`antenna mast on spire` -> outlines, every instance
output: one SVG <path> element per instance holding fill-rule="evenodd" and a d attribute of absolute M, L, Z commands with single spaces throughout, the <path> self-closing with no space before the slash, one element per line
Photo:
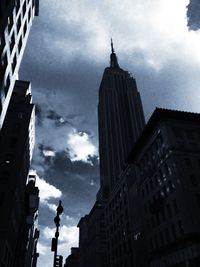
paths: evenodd
<path fill-rule="evenodd" d="M 113 41 L 111 37 L 111 48 L 110 63 L 110 67 L 116 68 L 120 68 L 118 62 L 117 57 L 114 50 Z"/>
<path fill-rule="evenodd" d="M 113 41 L 111 37 L 111 52 L 114 53 Z"/>

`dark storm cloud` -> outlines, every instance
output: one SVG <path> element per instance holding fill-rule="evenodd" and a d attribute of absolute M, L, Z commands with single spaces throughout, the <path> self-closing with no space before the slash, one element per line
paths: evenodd
<path fill-rule="evenodd" d="M 188 6 L 187 7 L 188 11 L 187 9 L 188 25 L 189 29 L 192 30 L 196 31 L 196 30 L 200 29 L 200 1 L 198 0 L 190 0 L 190 2 Z"/>
<path fill-rule="evenodd" d="M 49 110 L 47 115 L 46 117 L 51 120 L 55 121 L 55 125 L 59 127 L 60 126 L 64 125 L 65 124 L 69 124 L 67 125 L 73 126 L 73 125 L 70 121 L 64 120 L 64 118 L 55 111 L 53 110 Z"/>
<path fill-rule="evenodd" d="M 99 181 L 99 170 L 98 161 L 96 157 L 90 157 L 92 164 L 87 163 L 80 161 L 76 161 L 72 162 L 69 157 L 66 151 L 62 151 L 55 153 L 55 157 L 45 157 L 42 151 L 45 150 L 51 150 L 51 147 L 43 146 L 42 143 L 39 147 L 41 153 L 41 157 L 43 157 L 43 171 L 38 170 L 38 175 L 46 180 L 50 184 L 54 185 L 57 188 L 62 190 L 63 196 L 62 195 L 63 204 L 67 206 L 67 214 L 72 217 L 78 219 L 80 215 L 84 214 L 85 210 L 90 209 L 92 204 L 93 203 L 98 189 Z M 34 169 L 40 169 L 32 163 Z"/>

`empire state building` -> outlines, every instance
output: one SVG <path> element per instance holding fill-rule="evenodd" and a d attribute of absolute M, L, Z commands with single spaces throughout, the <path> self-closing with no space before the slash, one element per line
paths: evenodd
<path fill-rule="evenodd" d="M 114 50 L 112 40 L 111 41 L 111 45 L 110 66 L 105 69 L 100 86 L 99 91 L 98 117 L 99 125 L 99 142 L 100 164 L 100 175 L 101 193 L 106 198 L 112 190 L 116 183 L 121 170 L 122 170 L 128 155 L 131 149 L 140 135 L 145 125 L 144 115 L 140 95 L 138 91 L 135 79 L 131 76 L 129 72 L 124 70 L 119 66 L 117 57 Z"/>

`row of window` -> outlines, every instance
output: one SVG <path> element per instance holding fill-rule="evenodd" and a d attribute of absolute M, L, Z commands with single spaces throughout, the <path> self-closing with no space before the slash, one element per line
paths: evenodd
<path fill-rule="evenodd" d="M 162 230 L 164 231 L 161 231 L 153 236 L 153 237 L 149 239 L 149 246 L 151 250 L 156 250 L 163 247 L 163 246 L 167 245 L 172 242 L 176 240 L 178 239 L 176 238 L 183 236 L 184 234 L 184 228 L 181 220 L 180 220 L 175 224 L 171 224 L 170 227 L 167 227 Z"/>
<path fill-rule="evenodd" d="M 166 222 L 166 220 L 168 220 L 177 215 L 179 211 L 179 207 L 178 207 L 176 199 L 174 199 L 170 202 L 169 202 L 166 204 L 161 205 L 159 210 L 157 210 L 159 211 L 153 214 L 155 215 L 151 215 L 151 218 L 146 222 L 147 226 L 148 231 L 149 230 L 153 229 L 157 227 L 161 224 Z M 149 207 L 150 212 L 152 208 L 152 203 Z M 148 209 L 145 204 L 145 210 L 148 211 Z"/>
<path fill-rule="evenodd" d="M 154 141 L 153 143 L 143 156 L 139 164 L 139 168 L 141 173 L 153 163 L 157 157 L 161 157 L 163 153 L 164 151 L 165 153 L 165 147 L 163 142 L 163 138 L 161 134 L 161 132 Z"/>
<path fill-rule="evenodd" d="M 198 143 L 200 142 L 200 130 L 183 129 L 183 128 L 174 127 L 172 130 L 176 140 L 179 142 L 180 141 L 190 141 Z"/>
<path fill-rule="evenodd" d="M 141 193 L 142 191 L 142 197 L 145 197 L 149 195 L 155 189 L 159 186 L 160 186 L 167 181 L 167 176 L 171 175 L 172 173 L 172 169 L 166 162 L 159 170 L 156 175 L 155 174 L 152 178 L 148 179 L 143 187 Z M 174 184 L 170 181 L 169 180 L 169 185 L 168 185 L 171 191 L 174 187 Z"/>

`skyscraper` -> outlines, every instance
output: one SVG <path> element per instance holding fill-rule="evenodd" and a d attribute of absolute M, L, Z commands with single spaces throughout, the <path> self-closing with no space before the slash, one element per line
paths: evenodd
<path fill-rule="evenodd" d="M 138 92 L 135 79 L 131 76 L 129 72 L 120 68 L 117 57 L 114 50 L 112 41 L 111 44 L 110 66 L 105 69 L 99 91 L 98 120 L 99 118 L 99 142 L 100 164 L 100 189 L 97 195 L 97 200 L 89 214 L 82 218 L 78 224 L 80 236 L 79 239 L 79 254 L 80 266 L 99 266 L 103 267 L 120 266 L 125 266 L 132 267 L 134 262 L 132 241 L 133 237 L 131 229 L 131 219 L 129 206 L 130 186 L 130 177 L 132 173 L 128 173 L 126 160 L 133 146 L 140 135 L 145 125 L 143 110 L 139 92 Z"/>
<path fill-rule="evenodd" d="M 15 80 L 19 78 L 18 75 L 19 68 L 22 58 L 27 40 L 34 16 L 38 15 L 39 9 L 39 0 L 1 0 L 0 3 L 0 128 L 1 130 L 6 113 L 14 86 Z"/>
<path fill-rule="evenodd" d="M 99 90 L 98 120 L 99 124 L 99 143 L 100 165 L 100 178 L 101 188 L 100 192 L 105 196 L 109 194 L 117 182 L 120 172 L 124 167 L 126 158 L 128 155 L 135 142 L 143 130 L 145 123 L 142 105 L 139 92 L 138 93 L 136 82 L 129 72 L 120 68 L 116 54 L 115 54 L 112 41 L 111 42 L 110 66 L 105 69 Z"/>
<path fill-rule="evenodd" d="M 24 266 L 26 252 L 26 248 L 29 234 L 27 218 L 29 214 L 31 206 L 33 202 L 29 204 L 29 200 L 26 199 L 26 192 L 30 186 L 26 190 L 26 186 L 34 144 L 34 127 L 35 123 L 34 118 L 34 106 L 32 102 L 30 82 L 20 81 L 16 81 L 2 129 L 0 133 L 0 185 L 0 212 L 2 215 L 0 221 L 0 266 L 9 266 L 20 267 Z M 37 203 L 35 203 L 34 212 L 38 209 Z"/>
<path fill-rule="evenodd" d="M 34 129 L 35 125 L 34 116 L 34 106 L 32 102 L 31 89 L 30 82 L 20 81 L 18 73 L 33 18 L 39 11 L 39 0 L 1 0 L 0 3 L 0 211 L 2 215 L 0 219 L 0 266 L 5 267 L 21 267 L 28 266 L 35 267 L 38 254 L 36 248 L 37 240 L 39 236 L 39 232 L 34 225 L 37 220 L 38 198 L 38 190 L 32 180 L 28 178 L 29 169 L 33 151 L 35 134 Z"/>

